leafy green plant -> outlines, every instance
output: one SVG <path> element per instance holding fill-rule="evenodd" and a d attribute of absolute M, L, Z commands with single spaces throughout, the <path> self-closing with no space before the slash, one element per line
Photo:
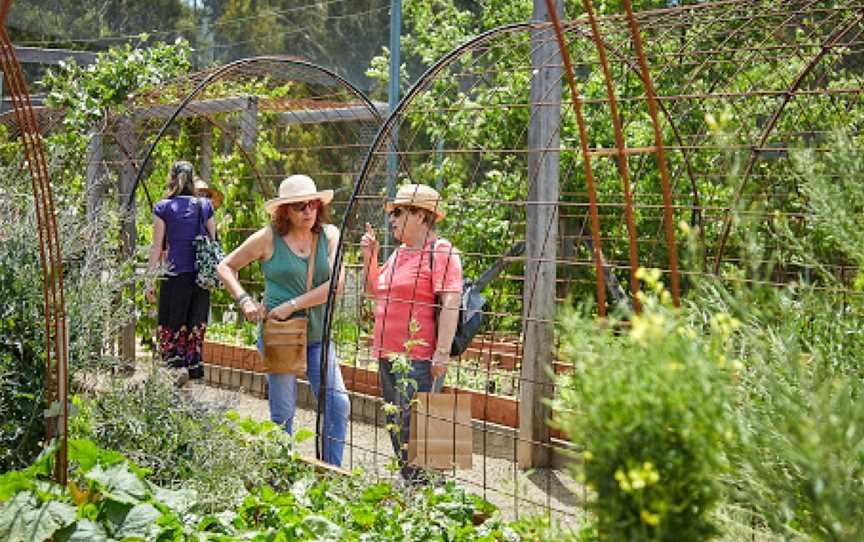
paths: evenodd
<path fill-rule="evenodd" d="M 599 533 L 602 540 L 705 540 L 719 533 L 710 516 L 721 496 L 720 476 L 727 468 L 723 453 L 723 443 L 735 436 L 728 412 L 732 373 L 740 366 L 728 353 L 729 338 L 739 323 L 725 314 L 715 315 L 706 331 L 689 325 L 669 304 L 669 295 L 659 282 L 659 272 L 640 271 L 639 277 L 647 282 L 649 295 L 641 294 L 644 313 L 630 316 L 632 324 L 627 332 L 619 333 L 620 321 L 595 322 L 572 310 L 560 316 L 562 350 L 566 358 L 575 364 L 575 370 L 560 378 L 555 403 L 556 418 L 562 429 L 583 452 L 577 474 L 596 494 L 591 504 L 597 515 Z"/>
<path fill-rule="evenodd" d="M 281 469 L 291 458 L 293 446 L 291 438 L 279 439 L 277 435 L 269 435 L 277 426 L 266 421 L 258 425 L 241 419 L 222 406 L 209 404 L 190 399 L 174 387 L 172 379 L 162 371 L 156 369 L 140 382 L 113 388 L 81 403 L 81 414 L 75 419 L 71 430 L 73 435 L 92 439 L 101 446 L 119 451 L 141 466 L 150 470 L 149 480 L 168 487 L 188 487 L 200 492 L 202 506 L 209 510 L 231 506 L 244 497 L 247 486 L 262 484 L 272 476 L 272 469 Z"/>
<path fill-rule="evenodd" d="M 0 223 L 3 227 L 0 237 L 0 415 L 0 471 L 23 467 L 31 461 L 40 450 L 44 436 L 45 344 L 45 326 L 38 231 L 29 180 L 18 167 L 1 167 Z M 117 296 L 131 278 L 131 269 L 126 262 L 117 260 L 109 239 L 96 233 L 114 223 L 115 215 L 107 205 L 88 222 L 79 214 L 67 211 L 58 213 L 57 219 L 61 240 L 66 316 L 69 333 L 69 368 L 73 378 L 85 371 L 112 369 L 119 363 L 108 347 L 131 312 L 130 305 L 117 302 Z"/>
<path fill-rule="evenodd" d="M 234 322 L 229 321 L 227 322 L 213 322 L 208 325 L 205 339 L 228 343 L 250 346 L 255 346 L 257 343 L 258 330 L 256 325 L 252 323 L 244 321 L 238 324 Z"/>
<path fill-rule="evenodd" d="M 237 506 L 209 514 L 203 507 L 198 493 L 190 489 L 168 490 L 147 480 L 148 472 L 115 451 L 99 448 L 91 440 L 70 440 L 69 451 L 72 468 L 68 485 L 64 487 L 48 481 L 53 449 L 25 470 L 0 474 L 0 536 L 10 542 L 53 541 L 174 540 L 178 541 L 291 540 L 412 542 L 416 541 L 500 541 L 541 540 L 555 535 L 547 521 L 526 519 L 510 525 L 502 521 L 490 504 L 455 487 L 452 483 L 402 494 L 386 483 L 368 483 L 358 476 L 317 478 L 310 467 L 293 462 L 280 472 L 279 486 L 264 485 L 254 488 Z M 492 516 L 480 525 L 474 526 L 475 511 Z"/>
<path fill-rule="evenodd" d="M 64 124 L 69 128 L 68 134 L 79 137 L 97 122 L 104 118 L 109 108 L 117 112 L 132 93 L 146 91 L 173 77 L 188 71 L 191 66 L 189 59 L 191 50 L 187 41 L 179 39 L 173 44 L 157 43 L 145 48 L 137 48 L 127 44 L 123 47 L 113 48 L 98 54 L 96 62 L 88 66 L 78 66 L 74 60 L 60 63 L 56 69 L 48 70 L 40 85 L 48 90 L 47 101 L 50 106 L 65 108 Z"/>
<path fill-rule="evenodd" d="M 412 319 L 409 324 L 409 337 L 404 344 L 404 351 L 399 353 L 391 353 L 389 357 L 391 364 L 391 369 L 395 376 L 396 390 L 400 397 L 400 403 L 409 408 L 417 399 L 408 400 L 409 396 L 413 396 L 417 389 L 418 384 L 416 380 L 410 377 L 412 366 L 410 355 L 411 350 L 417 346 L 426 345 L 425 340 L 414 338 L 419 329 L 419 325 L 416 320 Z M 386 401 L 382 406 L 382 410 L 387 417 L 397 421 L 386 423 L 385 428 L 395 437 L 400 449 L 406 449 L 409 443 L 401 441 L 404 420 L 401 406 Z M 393 470 L 399 470 L 401 458 L 394 457 L 389 466 Z"/>
<path fill-rule="evenodd" d="M 864 512 L 858 504 L 864 500 L 864 430 L 864 388 L 862 384 L 864 361 L 860 324 L 864 309 L 860 296 L 848 288 L 860 278 L 838 274 L 831 262 L 844 261 L 864 262 L 861 210 L 864 192 L 859 183 L 848 181 L 864 173 L 864 165 L 854 143 L 843 137 L 832 137 L 832 154 L 802 150 L 791 153 L 792 171 L 808 201 L 807 228 L 773 216 L 777 233 L 791 262 L 799 265 L 799 280 L 781 288 L 766 285 L 776 267 L 785 264 L 776 255 L 749 259 L 769 262 L 749 271 L 754 281 L 740 281 L 740 274 L 700 281 L 690 299 L 689 318 L 698 323 L 717 310 L 733 315 L 742 323 L 734 338 L 736 355 L 746 368 L 739 376 L 735 413 L 740 439 L 727 444 L 726 452 L 732 466 L 725 484 L 732 507 L 749 511 L 750 522 L 766 527 L 785 539 L 858 541 L 864 534 Z M 761 247 L 756 241 L 750 241 L 748 246 Z"/>

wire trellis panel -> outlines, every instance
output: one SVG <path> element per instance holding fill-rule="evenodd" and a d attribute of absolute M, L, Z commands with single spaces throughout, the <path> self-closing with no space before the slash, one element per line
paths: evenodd
<path fill-rule="evenodd" d="M 575 511 L 546 491 L 545 502 L 532 501 L 518 481 L 516 466 L 525 464 L 522 454 L 534 446 L 557 452 L 571 447 L 557 433 L 525 433 L 525 411 L 539 407 L 519 400 L 554 395 L 553 382 L 540 372 L 525 370 L 545 353 L 526 346 L 531 324 L 553 327 L 554 311 L 539 310 L 533 295 L 539 280 L 554 283 L 552 305 L 560 306 L 568 299 L 608 299 L 598 310 L 634 303 L 635 266 L 662 269 L 667 285 L 677 280 L 677 252 L 688 253 L 688 239 L 674 237 L 682 221 L 695 233 L 698 250 L 681 264 L 681 293 L 685 296 L 692 277 L 741 265 L 750 231 L 735 226 L 734 216 L 754 215 L 761 242 L 771 246 L 770 216 L 803 217 L 807 211 L 790 172 L 789 151 L 814 147 L 825 153 L 828 136 L 839 128 L 853 136 L 859 125 L 861 18 L 861 2 L 773 2 L 752 0 L 707 3 L 633 14 L 628 1 L 622 14 L 563 21 L 560 35 L 571 66 L 562 59 L 553 23 L 514 24 L 489 31 L 443 55 L 409 90 L 372 144 L 343 223 L 343 259 L 359 262 L 359 243 L 368 221 L 385 241 L 383 251 L 396 250 L 382 207 L 395 186 L 410 182 L 436 186 L 444 196 L 448 216 L 437 230 L 460 249 L 466 275 L 475 278 L 504 259 L 504 271 L 487 287 L 486 331 L 449 371 L 448 384 L 474 396 L 480 468 L 448 474 L 499 502 L 511 500 L 513 512 L 535 506 L 565 516 Z M 375 379 L 368 302 L 332 306 L 333 335 L 355 336 L 353 352 L 337 347 L 342 362 L 353 364 L 355 380 Z M 531 239 L 529 214 L 541 207 L 548 211 L 534 239 L 539 252 L 504 258 L 509 249 Z M 506 487 L 492 481 L 486 460 L 504 454 L 515 470 Z M 537 140 L 532 134 L 544 109 L 560 110 L 560 119 Z M 557 352 L 557 337 L 546 345 L 555 372 L 572 370 Z M 536 197 L 538 187 L 557 181 L 560 195 L 553 200 Z M 541 484 L 549 488 L 560 484 L 556 470 L 540 469 Z M 592 231 L 590 177 L 595 186 L 596 232 Z M 552 79 L 541 96 L 531 91 L 543 77 Z M 559 167 L 551 178 L 542 168 L 550 157 Z M 625 171 L 632 193 L 626 197 L 621 183 Z M 387 462 L 386 446 L 373 452 Z M 551 261 L 555 272 L 537 271 Z M 585 127 L 580 134 L 577 100 Z M 540 388 L 540 394 L 525 395 L 526 388 Z M 778 279 L 795 268 L 778 269 Z M 573 74 L 572 100 L 567 73 Z"/>
<path fill-rule="evenodd" d="M 378 231 L 385 253 L 396 248 L 382 208 L 395 186 L 409 181 L 437 187 L 446 200 L 448 216 L 438 230 L 460 249 L 466 276 L 476 278 L 492 268 L 500 271 L 485 289 L 487 325 L 470 349 L 451 366 L 447 387 L 472 396 L 476 457 L 474 470 L 445 473 L 517 515 L 535 509 L 569 520 L 579 516 L 586 493 L 558 469 L 574 445 L 535 419 L 554 416 L 540 399 L 555 394 L 554 380 L 541 366 L 560 372 L 574 369 L 559 355 L 553 327 L 556 308 L 574 299 L 594 299 L 598 314 L 634 302 L 636 266 L 659 268 L 670 285 L 676 275 L 676 254 L 682 253 L 680 294 L 686 298 L 692 277 L 755 264 L 746 249 L 752 236 L 773 247 L 772 217 L 783 216 L 806 226 L 809 211 L 790 169 L 789 154 L 800 148 L 832 153 L 832 134 L 859 135 L 861 124 L 863 1 L 725 0 L 632 14 L 627 1 L 623 14 L 589 17 L 593 5 L 586 0 L 579 18 L 510 25 L 489 31 L 445 54 L 415 83 L 385 122 L 383 108 L 329 70 L 291 57 L 265 57 L 245 60 L 182 78 L 132 99 L 93 131 L 87 186 L 94 202 L 110 196 L 129 206 L 124 224 L 126 253 L 133 256 L 148 240 L 149 213 L 139 210 L 159 198 L 169 166 L 176 158 L 192 160 L 202 177 L 227 194 L 216 220 L 225 248 L 234 248 L 267 220 L 260 207 L 285 175 L 302 171 L 336 193 L 334 211 L 343 228 L 339 258 L 348 269 L 348 288 L 342 297 L 331 297 L 329 330 L 353 402 L 346 466 L 365 466 L 383 475 L 392 455 L 380 413 L 376 361 L 371 352 L 371 304 L 364 294 L 359 243 L 367 222 Z M 42 111 L 36 120 L 1 121 L 11 128 L 52 129 L 56 112 Z M 773 267 L 772 282 L 783 283 L 804 271 L 785 262 Z M 233 314 L 228 297 L 214 297 L 214 320 Z M 263 290 L 258 269 L 240 275 L 250 293 Z M 824 262 L 843 280 L 853 275 L 844 261 Z M 674 238 L 681 221 L 695 233 L 694 239 Z M 541 458 L 529 476 L 519 469 Z M 684 250 L 695 239 L 698 251 Z M 742 228 L 735 219 L 752 221 Z"/>

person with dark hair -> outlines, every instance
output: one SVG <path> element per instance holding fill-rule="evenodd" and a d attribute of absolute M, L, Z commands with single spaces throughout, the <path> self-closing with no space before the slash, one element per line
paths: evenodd
<path fill-rule="evenodd" d="M 323 336 L 323 322 L 330 281 L 336 272 L 333 268 L 340 235 L 337 227 L 329 223 L 329 204 L 333 197 L 333 190 L 319 191 L 311 178 L 305 175 L 292 175 L 280 183 L 278 197 L 264 203 L 272 222 L 254 233 L 218 265 L 221 280 L 249 321 L 260 323 L 265 319 L 287 320 L 293 317 L 305 316 L 307 320 L 306 374 L 315 398 L 319 398 L 322 372 L 320 360 Z M 335 356 L 335 347 L 330 344 L 327 366 L 326 407 L 324 414 L 324 461 L 334 465 L 341 465 L 346 435 L 349 407 L 346 389 Z M 296 376 L 291 374 L 268 373 L 270 419 L 292 433 L 296 404 Z M 265 280 L 264 303 L 259 303 L 245 292 L 237 277 L 239 270 L 255 261 L 260 261 Z M 307 274 L 312 253 L 315 253 L 311 289 L 307 290 Z M 343 278 L 340 272 L 338 288 L 342 288 Z M 259 333 L 259 351 L 263 345 Z"/>
<path fill-rule="evenodd" d="M 153 207 L 153 235 L 149 256 L 148 267 L 152 274 L 161 264 L 163 249 L 167 247 L 167 255 L 164 264 L 168 268 L 161 278 L 158 300 L 158 319 L 157 336 L 159 352 L 163 361 L 173 368 L 185 368 L 187 372 L 178 378 L 178 386 L 188 379 L 199 379 L 203 377 L 201 353 L 206 328 L 209 309 L 209 292 L 196 284 L 194 238 L 201 233 L 200 226 L 203 221 L 210 236 L 215 236 L 214 210 L 209 199 L 196 197 L 193 166 L 188 161 L 177 161 L 170 169 L 165 197 Z M 151 303 L 156 301 L 154 281 L 149 281 L 145 288 L 145 296 Z"/>
<path fill-rule="evenodd" d="M 378 359 L 379 377 L 385 402 L 398 406 L 400 415 L 387 414 L 388 423 L 400 428 L 391 434 L 392 445 L 400 464 L 402 477 L 411 482 L 423 481 L 426 477 L 420 470 L 406 463 L 411 402 L 416 392 L 440 392 L 447 371 L 453 339 L 456 332 L 463 281 L 460 255 L 450 241 L 436 235 L 435 227 L 445 216 L 442 199 L 436 190 L 423 184 L 409 184 L 401 186 L 393 200 L 386 203 L 385 208 L 393 235 L 401 244 L 380 267 L 378 261 L 379 245 L 373 229 L 368 223 L 361 244 L 365 275 L 365 291 L 376 301 L 372 353 Z M 398 384 L 399 375 L 394 370 L 391 356 L 406 354 L 411 362 L 407 391 L 403 393 Z M 413 345 L 406 353 L 406 343 Z"/>

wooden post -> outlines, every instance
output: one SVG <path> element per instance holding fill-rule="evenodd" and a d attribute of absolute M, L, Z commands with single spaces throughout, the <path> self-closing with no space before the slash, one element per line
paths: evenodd
<path fill-rule="evenodd" d="M 200 141 L 199 174 L 202 179 L 209 183 L 211 180 L 212 158 L 212 126 L 205 117 L 201 128 Z"/>
<path fill-rule="evenodd" d="M 102 134 L 95 126 L 89 133 L 90 139 L 88 143 L 86 154 L 86 213 L 88 218 L 88 222 L 92 222 L 100 210 L 105 190 L 101 173 L 104 156 L 103 149 L 103 138 Z"/>
<path fill-rule="evenodd" d="M 258 98 L 254 96 L 247 97 L 247 103 L 246 107 L 241 114 L 240 122 L 241 140 L 241 146 L 250 156 L 254 156 L 257 137 L 258 113 Z"/>
<path fill-rule="evenodd" d="M 133 257 L 136 251 L 137 235 L 136 219 L 137 211 L 134 201 L 128 208 L 129 195 L 133 187 L 137 172 L 135 160 L 137 156 L 137 140 L 134 133 L 132 123 L 129 119 L 123 119 L 118 129 L 116 139 L 118 147 L 120 166 L 119 186 L 117 192 L 118 201 L 122 212 L 120 239 L 122 257 L 129 258 Z M 136 338 L 135 334 L 136 320 L 133 314 L 129 322 L 122 328 L 119 342 L 120 350 L 120 357 L 129 365 L 134 364 L 136 357 Z M 137 285 L 133 282 L 126 292 L 127 299 L 123 302 L 134 303 Z"/>
<path fill-rule="evenodd" d="M 552 396 L 552 383 L 550 373 L 552 362 L 557 247 L 558 243 L 558 214 L 560 162 L 560 152 L 547 150 L 560 148 L 561 101 L 561 78 L 562 74 L 560 54 L 553 30 L 549 27 L 532 30 L 532 50 L 531 117 L 528 132 L 528 201 L 526 205 L 526 265 L 523 292 L 523 320 L 524 342 L 520 389 L 518 462 L 521 468 L 531 468 L 551 465 L 549 419 L 552 412 L 543 400 Z M 549 21 L 545 0 L 534 0 L 534 20 L 540 22 Z M 563 11 L 561 0 L 557 1 L 559 14 Z"/>

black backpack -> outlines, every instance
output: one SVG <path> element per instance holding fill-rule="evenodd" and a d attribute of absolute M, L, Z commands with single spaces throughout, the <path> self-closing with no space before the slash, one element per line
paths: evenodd
<path fill-rule="evenodd" d="M 521 255 L 525 249 L 525 241 L 520 241 L 515 244 L 475 281 L 471 279 L 463 279 L 463 285 L 457 327 L 451 348 L 451 356 L 458 356 L 465 352 L 480 329 L 484 321 L 484 311 L 487 300 L 480 294 L 487 285 L 494 280 L 507 264 L 507 260 Z M 432 250 L 430 254 L 430 272 L 433 266 L 436 239 L 433 243 Z M 441 305 L 436 295 L 436 322 Z"/>
<path fill-rule="evenodd" d="M 456 331 L 452 342 L 450 354 L 454 356 L 458 356 L 465 352 L 480 329 L 484 320 L 484 309 L 487 301 L 480 293 L 480 288 L 475 287 L 473 280 L 463 278 L 463 285 L 459 310 L 459 314 Z M 430 270 L 434 271 L 433 267 L 436 239 L 433 244 L 430 254 Z M 436 297 L 436 323 L 441 305 L 440 300 Z"/>

